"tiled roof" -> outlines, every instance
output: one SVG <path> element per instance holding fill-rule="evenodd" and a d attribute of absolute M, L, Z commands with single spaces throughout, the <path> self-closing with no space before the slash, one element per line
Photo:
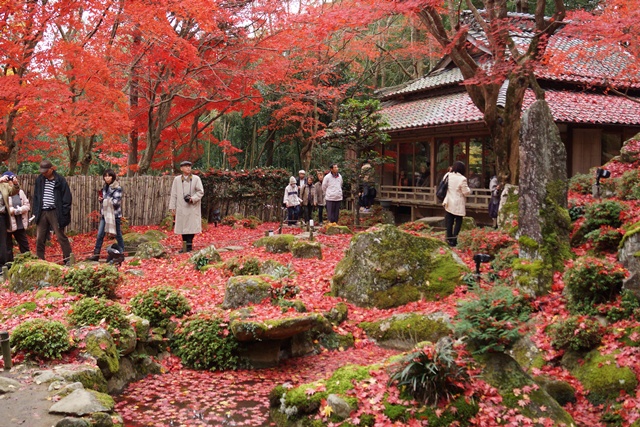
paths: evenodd
<path fill-rule="evenodd" d="M 425 89 L 434 89 L 439 87 L 448 86 L 462 82 L 463 78 L 460 69 L 456 68 L 450 69 L 439 70 L 421 78 L 414 80 L 401 89 L 387 95 L 402 95 L 400 94 L 419 92 Z"/>
<path fill-rule="evenodd" d="M 475 123 L 482 122 L 484 116 L 475 106 L 466 92 L 460 92 L 398 103 L 390 103 L 380 111 L 390 125 L 385 130 L 390 131 L 460 123 Z M 545 94 L 555 120 L 559 122 L 594 124 L 607 124 L 640 125 L 640 103 L 618 96 L 582 92 L 554 91 L 548 90 Z M 523 105 L 524 110 L 536 99 L 530 90 L 526 95 Z"/>

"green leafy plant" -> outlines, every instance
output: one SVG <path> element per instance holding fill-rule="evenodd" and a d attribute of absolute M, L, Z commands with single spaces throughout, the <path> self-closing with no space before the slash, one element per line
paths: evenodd
<path fill-rule="evenodd" d="M 260 268 L 261 264 L 259 260 L 253 256 L 249 258 L 233 258 L 229 260 L 225 263 L 225 268 L 229 270 L 233 276 L 247 275 L 259 275 L 261 272 Z"/>
<path fill-rule="evenodd" d="M 574 206 L 570 206 L 568 210 L 571 221 L 574 222 L 578 219 L 584 216 L 585 212 L 585 210 L 584 206 L 580 205 L 572 205 Z M 570 203 L 571 205 L 571 200 Z"/>
<path fill-rule="evenodd" d="M 496 286 L 488 291 L 478 290 L 478 298 L 467 301 L 460 304 L 457 316 L 456 332 L 468 337 L 470 344 L 475 347 L 474 354 L 480 354 L 494 351 L 501 352 L 509 348 L 523 335 L 519 328 L 528 318 L 531 311 L 531 305 L 528 297 L 521 294 L 518 290 L 503 286 Z"/>
<path fill-rule="evenodd" d="M 595 250 L 602 253 L 607 252 L 614 252 L 618 250 L 618 246 L 624 234 L 618 229 L 613 228 L 609 226 L 602 226 L 601 228 L 591 231 L 585 235 L 585 239 L 593 244 Z"/>
<path fill-rule="evenodd" d="M 611 200 L 601 202 L 590 204 L 585 207 L 584 221 L 580 227 L 571 238 L 572 244 L 576 245 L 584 242 L 585 236 L 591 232 L 599 229 L 604 226 L 607 226 L 615 229 L 621 227 L 622 221 L 619 214 L 626 208 L 623 204 L 619 202 Z"/>
<path fill-rule="evenodd" d="M 619 306 L 614 306 L 606 308 L 606 318 L 611 322 L 616 322 L 622 320 L 628 319 L 635 314 L 640 307 L 640 301 L 636 295 L 630 290 L 623 290 L 621 293 L 620 302 Z"/>
<path fill-rule="evenodd" d="M 10 345 L 25 352 L 27 356 L 38 357 L 49 359 L 59 359 L 65 351 L 69 350 L 71 346 L 68 332 L 65 326 L 59 321 L 50 321 L 43 319 L 31 319 L 22 323 L 15 328 L 10 338 Z"/>
<path fill-rule="evenodd" d="M 616 196 L 624 200 L 636 200 L 640 199 L 640 171 L 636 169 L 625 171 L 619 178 L 614 179 L 614 185 Z"/>
<path fill-rule="evenodd" d="M 464 390 L 464 385 L 470 378 L 467 369 L 456 360 L 458 355 L 454 349 L 451 340 L 440 340 L 438 345 L 428 345 L 413 353 L 409 354 L 406 360 L 395 373 L 390 376 L 390 384 L 396 383 L 401 392 L 405 392 L 422 404 L 433 405 L 452 400 Z"/>
<path fill-rule="evenodd" d="M 200 314 L 196 317 L 186 320 L 178 330 L 171 344 L 174 353 L 181 358 L 184 365 L 195 369 L 214 370 L 236 369 L 239 363 L 238 352 L 238 343 L 230 332 L 226 323 L 212 315 Z"/>
<path fill-rule="evenodd" d="M 594 305 L 608 302 L 614 299 L 621 291 L 622 283 L 626 273 L 624 269 L 619 265 L 610 262 L 604 259 L 586 256 L 576 260 L 573 266 L 567 269 L 564 275 L 564 282 L 569 292 L 569 307 L 573 312 L 580 313 L 589 314 L 593 313 L 595 309 Z"/>
<path fill-rule="evenodd" d="M 551 325 L 546 329 L 551 338 L 551 342 L 554 347 L 558 349 L 570 349 L 576 351 L 583 351 L 593 349 L 599 345 L 604 334 L 604 328 L 599 324 L 597 320 L 586 316 L 572 316 L 565 320 Z"/>
<path fill-rule="evenodd" d="M 112 334 L 126 329 L 130 329 L 131 325 L 126 317 L 126 312 L 118 303 L 102 298 L 89 297 L 81 299 L 74 304 L 68 315 L 69 320 L 73 325 L 80 326 L 100 325 L 104 321 L 107 330 Z"/>
<path fill-rule="evenodd" d="M 102 264 L 95 266 L 81 264 L 76 267 L 69 269 L 64 276 L 64 282 L 75 291 L 82 294 L 93 297 L 102 297 L 111 298 L 115 297 L 115 290 L 122 280 L 122 276 L 114 266 L 107 264 Z"/>
<path fill-rule="evenodd" d="M 152 326 L 166 327 L 169 323 L 172 317 L 180 318 L 190 312 L 191 308 L 187 299 L 178 292 L 171 288 L 163 287 L 152 288 L 133 297 L 130 302 L 131 309 L 134 314 L 148 320 Z"/>

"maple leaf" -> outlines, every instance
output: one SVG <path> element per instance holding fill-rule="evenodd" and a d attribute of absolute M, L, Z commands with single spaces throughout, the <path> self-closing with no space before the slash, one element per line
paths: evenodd
<path fill-rule="evenodd" d="M 322 408 L 321 407 L 320 413 L 323 418 L 327 418 L 330 417 L 333 412 L 333 409 L 328 405 L 327 405 Z"/>

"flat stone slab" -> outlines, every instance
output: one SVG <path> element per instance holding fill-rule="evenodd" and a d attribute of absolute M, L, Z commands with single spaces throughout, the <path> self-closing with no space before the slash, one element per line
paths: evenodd
<path fill-rule="evenodd" d="M 58 413 L 82 416 L 86 414 L 90 414 L 96 412 L 109 412 L 113 410 L 113 405 L 106 406 L 96 395 L 95 393 L 82 389 L 78 389 L 54 404 L 49 410 L 50 413 Z"/>
<path fill-rule="evenodd" d="M 232 246 L 228 246 L 218 249 L 218 252 L 239 251 L 246 249 L 242 246 L 236 246 L 230 245 Z"/>
<path fill-rule="evenodd" d="M 276 321 L 270 320 L 264 321 L 236 320 L 231 322 L 230 329 L 238 341 L 245 342 L 268 340 L 283 340 L 312 329 L 325 326 L 326 320 L 320 315 L 313 314 L 296 318 L 282 319 Z"/>
<path fill-rule="evenodd" d="M 433 227 L 443 227 L 444 225 L 444 217 L 436 216 L 432 216 L 434 217 L 424 217 L 416 220 L 415 222 L 419 222 L 424 223 Z"/>

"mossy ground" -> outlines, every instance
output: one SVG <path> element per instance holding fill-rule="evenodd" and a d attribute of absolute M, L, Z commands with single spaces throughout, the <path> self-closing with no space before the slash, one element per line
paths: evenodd
<path fill-rule="evenodd" d="M 291 251 L 291 247 L 296 238 L 290 234 L 281 234 L 283 235 L 267 236 L 263 237 L 255 241 L 254 244 L 255 247 L 265 247 L 266 252 L 275 253 L 283 253 Z"/>
<path fill-rule="evenodd" d="M 571 372 L 580 380 L 585 389 L 589 391 L 588 400 L 594 404 L 602 404 L 616 399 L 622 390 L 628 393 L 634 393 L 635 389 L 638 385 L 638 381 L 633 371 L 628 367 L 619 367 L 616 362 L 614 355 L 601 355 L 597 350 L 593 350 L 585 356 L 583 365 L 578 364 Z"/>
<path fill-rule="evenodd" d="M 398 316 L 373 322 L 363 322 L 358 325 L 366 332 L 368 336 L 379 341 L 398 340 L 406 340 L 415 343 L 423 341 L 437 342 L 442 337 L 451 334 L 451 328 L 443 322 L 438 320 L 434 320 L 422 315 L 412 314 Z"/>

